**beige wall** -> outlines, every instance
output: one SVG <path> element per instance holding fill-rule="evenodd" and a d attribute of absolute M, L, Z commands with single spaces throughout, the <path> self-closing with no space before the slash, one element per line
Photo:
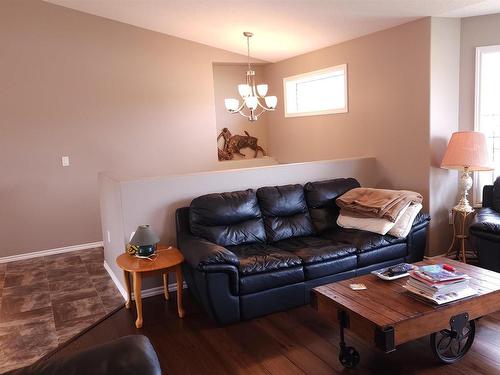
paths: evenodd
<path fill-rule="evenodd" d="M 34 0 L 1 0 L 0 5 L 0 222 L 0 257 L 9 255 L 101 240 L 97 176 L 101 170 L 160 170 L 162 174 L 190 172 L 220 168 L 217 159 L 212 63 L 217 62 L 245 62 L 247 57 Z M 67 169 L 61 166 L 62 155 L 69 155 L 71 164 Z"/>
<path fill-rule="evenodd" d="M 217 134 L 220 134 L 223 128 L 228 128 L 233 135 L 237 134 L 244 135 L 245 130 L 252 136 L 257 137 L 259 141 L 258 144 L 267 151 L 267 121 L 268 117 L 265 113 L 255 122 L 251 122 L 244 117 L 238 114 L 231 114 L 225 109 L 224 98 L 236 98 L 242 102 L 237 90 L 237 85 L 245 82 L 245 74 L 249 67 L 245 64 L 214 64 L 213 69 L 214 88 Z M 252 66 L 256 73 L 256 84 L 266 83 L 263 66 Z M 241 152 L 246 155 L 246 158 L 254 158 L 254 152 L 249 149 L 245 149 Z M 235 159 L 240 159 L 242 156 L 234 155 Z M 223 143 L 221 138 L 219 142 L 221 147 Z M 263 157 L 259 151 L 258 157 Z M 276 88 L 269 88 L 272 90 Z"/>
<path fill-rule="evenodd" d="M 0 239 L 2 246 L 0 257 L 27 252 L 101 240 L 97 175 L 102 170 L 138 172 L 144 175 L 162 175 L 277 163 L 272 159 L 218 163 L 215 149 L 218 129 L 239 116 L 223 113 L 223 92 L 231 85 L 231 96 L 237 96 L 234 80 L 239 80 L 241 66 L 235 67 L 223 90 L 218 90 L 218 67 L 244 62 L 246 57 L 203 45 L 149 31 L 34 0 L 5 0 L 0 2 L 0 72 L 2 76 L 0 92 Z M 257 125 L 238 123 L 234 129 L 247 126 L 272 156 L 283 163 L 373 155 L 379 161 L 377 186 L 417 190 L 425 196 L 425 208 L 433 213 L 433 232 L 445 231 L 447 216 L 444 208 L 449 206 L 455 185 L 451 174 L 437 168 L 445 146 L 445 140 L 456 127 L 456 58 L 456 22 L 426 18 L 263 67 L 258 73 L 270 86 L 270 93 L 278 96 L 278 109 L 273 113 L 266 113 Z M 344 114 L 291 118 L 283 118 L 283 77 L 344 63 L 348 64 L 349 94 L 349 112 Z M 476 45 L 500 43 L 497 15 L 463 19 L 462 26 L 460 88 L 460 128 L 470 123 L 473 92 L 473 50 Z M 70 155 L 71 167 L 61 168 L 60 157 Z M 436 243 L 439 251 L 446 239 L 439 237 Z"/>
<path fill-rule="evenodd" d="M 429 64 L 430 18 L 413 22 L 266 66 L 266 75 L 270 85 L 277 93 L 279 102 L 283 103 L 283 77 L 346 63 L 348 68 L 349 112 L 344 114 L 289 118 L 284 118 L 283 105 L 279 105 L 277 111 L 268 116 L 270 153 L 281 162 L 290 162 L 354 156 L 366 154 L 376 156 L 381 165 L 382 185 L 391 188 L 406 188 L 422 192 L 428 204 L 429 184 L 428 152 L 429 146 Z"/>
<path fill-rule="evenodd" d="M 459 78 L 460 46 L 460 19 L 446 18 L 431 18 L 431 57 L 430 66 L 431 70 L 430 85 L 430 146 L 429 211 L 432 217 L 429 241 L 429 255 L 442 254 L 449 247 L 451 236 L 451 231 L 448 215 L 449 209 L 456 204 L 457 192 L 457 172 L 439 168 L 447 146 L 448 141 L 452 133 L 458 130 Z"/>
<path fill-rule="evenodd" d="M 496 45 L 500 45 L 500 14 L 463 18 L 461 21 L 461 47 L 460 70 L 460 114 L 459 118 L 460 130 L 474 130 L 474 106 L 475 84 L 475 48 L 481 46 Z"/>

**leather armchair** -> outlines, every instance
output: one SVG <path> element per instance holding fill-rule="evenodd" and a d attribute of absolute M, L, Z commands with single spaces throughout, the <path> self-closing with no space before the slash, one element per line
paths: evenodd
<path fill-rule="evenodd" d="M 145 375 L 161 375 L 162 373 L 156 353 L 149 339 L 141 335 L 136 335 L 132 336 L 127 336 L 68 356 L 63 358 L 55 357 L 57 358 L 42 359 L 29 366 L 9 372 L 3 375 L 134 375 L 138 374 Z"/>
<path fill-rule="evenodd" d="M 482 208 L 478 209 L 476 214 L 470 227 L 471 242 L 478 252 L 480 266 L 500 273 L 500 177 L 495 180 L 494 185 L 486 185 L 483 189 L 483 199 Z"/>

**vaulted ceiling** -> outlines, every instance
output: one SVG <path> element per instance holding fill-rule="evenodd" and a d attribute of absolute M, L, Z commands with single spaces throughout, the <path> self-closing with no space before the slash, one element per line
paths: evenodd
<path fill-rule="evenodd" d="M 239 53 L 246 54 L 246 44 L 242 31 L 252 31 L 255 35 L 252 41 L 252 56 L 264 60 L 274 62 L 401 24 L 424 16 L 463 17 L 500 12 L 500 0 L 242 0 L 44 0 L 48 2 L 144 28 Z"/>

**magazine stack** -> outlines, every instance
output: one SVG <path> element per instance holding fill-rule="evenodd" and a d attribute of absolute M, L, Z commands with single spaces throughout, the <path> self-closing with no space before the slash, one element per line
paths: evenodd
<path fill-rule="evenodd" d="M 411 271 L 409 279 L 404 287 L 411 293 L 418 297 L 422 298 L 438 305 L 441 305 L 477 294 L 476 290 L 469 286 L 470 277 L 466 274 L 458 271 L 449 265 L 443 264 L 436 265 L 429 265 L 420 267 L 416 270 Z"/>

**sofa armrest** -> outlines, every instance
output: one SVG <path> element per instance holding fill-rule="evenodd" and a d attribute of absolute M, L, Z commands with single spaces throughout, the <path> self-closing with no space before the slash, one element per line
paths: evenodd
<path fill-rule="evenodd" d="M 430 216 L 425 213 L 419 213 L 414 221 L 412 228 L 407 238 L 408 253 L 406 261 L 410 263 L 417 262 L 423 260 L 424 255 L 427 244 L 427 238 L 428 228 L 430 221 Z"/>
<path fill-rule="evenodd" d="M 202 238 L 183 233 L 177 240 L 178 246 L 188 264 L 193 268 L 205 271 L 211 271 L 218 272 L 225 269 L 224 265 L 227 265 L 237 267 L 239 264 L 239 259 L 234 253 L 224 247 L 218 245 Z"/>
<path fill-rule="evenodd" d="M 428 213 L 420 212 L 419 212 L 416 217 L 412 225 L 412 230 L 419 228 L 428 224 L 430 220 L 430 216 Z"/>
<path fill-rule="evenodd" d="M 189 207 L 183 207 L 176 210 L 176 220 L 177 242 L 177 246 L 183 254 L 187 264 L 195 269 L 206 271 L 218 272 L 212 267 L 215 265 L 229 265 L 235 267 L 239 266 L 239 260 L 236 255 L 224 247 L 199 237 L 193 235 L 190 230 L 189 221 Z M 210 268 L 206 267 L 213 266 Z"/>
<path fill-rule="evenodd" d="M 471 232 L 478 233 L 488 233 L 500 236 L 500 213 L 488 207 L 478 209 L 471 223 L 470 228 Z"/>

